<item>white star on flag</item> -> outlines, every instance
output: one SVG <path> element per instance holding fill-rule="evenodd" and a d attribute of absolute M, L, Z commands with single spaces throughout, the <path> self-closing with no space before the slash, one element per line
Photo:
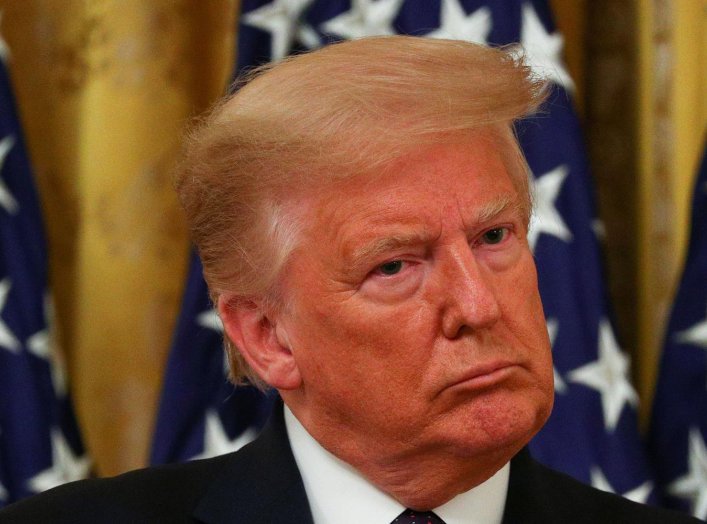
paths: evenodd
<path fill-rule="evenodd" d="M 7 45 L 1 34 L 0 35 L 0 61 L 6 63 L 10 55 L 9 47 Z M 0 11 L 0 26 L 2 19 L 2 11 Z"/>
<path fill-rule="evenodd" d="M 323 31 L 347 39 L 354 39 L 368 36 L 387 35 L 397 34 L 392 25 L 404 0 L 352 0 L 351 9 L 326 22 L 321 26 Z"/>
<path fill-rule="evenodd" d="M 574 84 L 562 61 L 563 37 L 558 31 L 551 34 L 546 31 L 533 6 L 528 3 L 523 3 L 522 10 L 521 44 L 525 52 L 525 61 L 537 74 L 548 79 L 570 91 L 574 91 Z"/>
<path fill-rule="evenodd" d="M 27 347 L 30 353 L 31 353 L 38 357 L 48 361 L 51 359 L 51 355 L 50 338 L 48 330 L 46 328 L 27 338 Z"/>
<path fill-rule="evenodd" d="M 196 319 L 197 324 L 203 327 L 213 330 L 220 334 L 224 334 L 223 324 L 217 312 L 213 309 L 210 309 L 199 314 Z M 224 373 L 228 374 L 230 370 L 230 366 L 227 353 L 224 351 L 223 357 L 224 357 L 223 365 Z"/>
<path fill-rule="evenodd" d="M 5 277 L 0 283 L 0 346 L 15 353 L 20 352 L 20 343 L 13 333 L 2 319 L 2 313 L 6 304 L 11 286 L 11 282 L 9 278 Z"/>
<path fill-rule="evenodd" d="M 287 56 L 290 52 L 294 41 L 297 40 L 310 49 L 322 45 L 314 30 L 302 21 L 301 17 L 306 8 L 311 4 L 313 0 L 276 0 L 243 15 L 243 23 L 250 25 L 271 33 L 271 60 L 277 61 Z"/>
<path fill-rule="evenodd" d="M 594 218 L 591 222 L 590 226 L 594 234 L 599 241 L 602 242 L 606 239 L 606 228 L 602 220 L 598 218 Z"/>
<path fill-rule="evenodd" d="M 599 325 L 599 336 L 598 359 L 572 371 L 568 375 L 571 381 L 582 384 L 596 390 L 600 393 L 606 431 L 613 431 L 616 427 L 625 404 L 638 405 L 638 396 L 628 380 L 629 359 L 621 350 L 616 341 L 611 327 L 608 321 L 602 320 Z"/>
<path fill-rule="evenodd" d="M 558 320 L 554 318 L 548 318 L 546 324 L 551 346 L 553 349 L 559 326 Z M 563 394 L 567 391 L 567 386 L 559 373 L 553 363 L 554 387 L 555 392 Z"/>
<path fill-rule="evenodd" d="M 19 205 L 3 181 L 1 174 L 4 164 L 8 154 L 16 142 L 13 135 L 8 135 L 0 141 L 0 207 L 2 207 L 10 214 L 16 214 L 19 209 Z"/>
<path fill-rule="evenodd" d="M 191 460 L 208 458 L 236 451 L 255 439 L 257 433 L 253 428 L 249 428 L 232 440 L 228 436 L 222 424 L 218 413 L 211 409 L 206 412 L 205 421 L 204 446 L 203 451 Z"/>
<path fill-rule="evenodd" d="M 706 314 L 705 319 L 685 330 L 677 333 L 674 336 L 676 341 L 683 344 L 695 345 L 704 349 L 707 349 L 707 316 Z"/>
<path fill-rule="evenodd" d="M 67 391 L 67 383 L 63 359 L 61 354 L 54 350 L 53 342 L 49 327 L 46 328 L 34 334 L 27 339 L 26 344 L 27 350 L 32 354 L 47 361 L 50 367 L 52 382 L 56 395 L 60 398 L 66 397 Z M 46 326 L 52 325 L 53 319 L 53 305 L 51 300 L 48 295 L 45 295 L 44 305 L 45 319 Z"/>
<path fill-rule="evenodd" d="M 568 174 L 568 169 L 566 165 L 560 165 L 554 169 L 536 178 L 534 182 L 534 188 L 535 206 L 528 234 L 528 240 L 530 247 L 534 252 L 539 235 L 545 233 L 554 236 L 566 242 L 570 241 L 573 237 L 556 207 L 555 203 Z"/>
<path fill-rule="evenodd" d="M 38 493 L 65 483 L 81 479 L 86 478 L 89 472 L 90 464 L 89 459 L 83 456 L 75 456 L 65 438 L 59 429 L 53 428 L 51 432 L 52 456 L 52 465 L 31 478 L 28 482 L 28 488 L 33 492 Z"/>
<path fill-rule="evenodd" d="M 492 21 L 491 12 L 488 7 L 482 7 L 467 16 L 465 11 L 458 0 L 443 0 L 441 7 L 440 24 L 439 28 L 429 33 L 425 36 L 433 38 L 463 40 L 476 43 L 486 44 L 488 35 L 492 27 Z"/>
<path fill-rule="evenodd" d="M 675 496 L 686 499 L 691 500 L 692 504 L 692 511 L 693 515 L 703 520 L 707 519 L 707 449 L 703 438 L 699 429 L 694 427 L 690 429 L 688 439 L 688 466 L 689 470 L 684 476 L 677 479 L 668 486 L 668 492 Z"/>
<path fill-rule="evenodd" d="M 621 494 L 623 497 L 635 502 L 643 504 L 647 503 L 648 498 L 653 488 L 652 482 L 647 481 L 637 487 L 625 493 Z M 591 480 L 591 484 L 594 488 L 611 493 L 617 493 L 603 473 L 599 467 L 593 466 L 590 472 Z"/>
<path fill-rule="evenodd" d="M 34 334 L 27 341 L 27 347 L 28 351 L 38 357 L 47 361 L 50 367 L 52 382 L 55 393 L 60 399 L 67 395 L 67 382 L 64 364 L 63 360 L 57 352 L 53 351 L 52 338 L 47 327 L 45 329 Z"/>
<path fill-rule="evenodd" d="M 203 312 L 198 315 L 196 320 L 198 325 L 206 328 L 211 329 L 219 333 L 223 333 L 223 325 L 219 316 L 217 312 L 213 308 Z"/>
<path fill-rule="evenodd" d="M 62 398 L 66 396 L 67 392 L 67 383 L 63 361 L 52 349 L 51 337 L 48 328 L 33 334 L 27 341 L 27 348 L 29 352 L 45 360 L 49 363 L 54 391 L 58 397 Z"/>

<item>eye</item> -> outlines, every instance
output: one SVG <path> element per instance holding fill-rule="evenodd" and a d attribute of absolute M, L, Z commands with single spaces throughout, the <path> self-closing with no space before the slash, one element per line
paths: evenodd
<path fill-rule="evenodd" d="M 383 264 L 378 267 L 379 273 L 386 276 L 390 276 L 394 275 L 398 273 L 402 270 L 403 265 L 403 261 L 399 260 L 395 260 Z"/>
<path fill-rule="evenodd" d="M 487 244 L 497 244 L 503 241 L 508 233 L 508 229 L 504 227 L 498 227 L 485 232 L 482 236 L 482 241 Z"/>

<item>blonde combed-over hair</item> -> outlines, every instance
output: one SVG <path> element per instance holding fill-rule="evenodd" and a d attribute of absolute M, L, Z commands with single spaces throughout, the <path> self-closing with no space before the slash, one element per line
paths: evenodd
<path fill-rule="evenodd" d="M 315 191 L 328 180 L 375 172 L 405 153 L 446 140 L 462 132 L 486 127 L 497 130 L 511 156 L 511 175 L 521 194 L 526 194 L 530 212 L 527 168 L 512 134 L 512 122 L 537 110 L 545 95 L 545 81 L 534 76 L 515 50 L 494 48 L 458 41 L 404 36 L 366 38 L 332 45 L 258 68 L 241 80 L 234 94 L 221 101 L 208 115 L 198 120 L 186 140 L 184 158 L 177 173 L 176 185 L 214 302 L 225 291 L 247 299 L 269 300 L 277 308 L 277 278 L 297 240 L 298 223 L 283 211 L 286 202 L 299 192 Z M 260 384 L 243 360 L 237 349 L 227 341 L 233 381 L 247 377 Z"/>

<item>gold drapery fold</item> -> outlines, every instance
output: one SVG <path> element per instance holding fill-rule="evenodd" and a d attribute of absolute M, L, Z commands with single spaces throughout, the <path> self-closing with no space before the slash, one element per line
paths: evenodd
<path fill-rule="evenodd" d="M 0 2 L 3 34 L 12 52 L 10 66 L 45 213 L 50 252 L 50 278 L 57 306 L 62 346 L 68 354 L 69 372 L 80 424 L 99 474 L 112 474 L 145 464 L 166 353 L 180 302 L 189 247 L 186 232 L 169 180 L 185 122 L 221 95 L 232 70 L 236 9 L 233 1 L 115 0 L 29 0 Z"/>

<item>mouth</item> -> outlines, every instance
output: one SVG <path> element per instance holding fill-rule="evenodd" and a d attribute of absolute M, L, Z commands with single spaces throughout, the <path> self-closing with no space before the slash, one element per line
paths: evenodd
<path fill-rule="evenodd" d="M 475 366 L 449 385 L 446 389 L 451 389 L 455 390 L 462 389 L 466 391 L 473 390 L 481 390 L 489 388 L 503 382 L 519 369 L 519 365 L 511 362 L 503 361 L 497 361 Z"/>

